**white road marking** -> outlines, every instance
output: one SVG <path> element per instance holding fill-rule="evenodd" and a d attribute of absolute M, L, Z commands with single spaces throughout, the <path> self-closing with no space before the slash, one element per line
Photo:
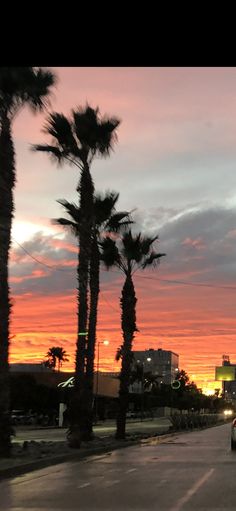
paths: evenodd
<path fill-rule="evenodd" d="M 120 480 L 113 480 L 111 481 L 107 481 L 106 486 L 108 486 L 108 487 L 113 485 L 116 484 L 120 483 Z"/>
<path fill-rule="evenodd" d="M 79 489 L 87 487 L 91 485 L 91 483 L 87 482 L 88 483 L 84 483 L 80 485 L 78 485 L 78 488 L 81 488 Z"/>
<path fill-rule="evenodd" d="M 126 472 L 127 474 L 138 470 L 135 468 L 130 468 L 132 469 L 128 469 Z"/>
<path fill-rule="evenodd" d="M 110 453 L 111 452 L 100 455 L 89 456 L 89 457 L 84 459 L 83 461 L 82 459 L 83 463 L 89 463 L 102 460 L 102 459 L 106 458 L 112 454 Z"/>
<path fill-rule="evenodd" d="M 190 499 L 197 491 L 211 476 L 215 469 L 211 468 L 208 472 L 206 472 L 204 476 L 195 483 L 186 493 L 183 497 L 179 499 L 177 503 L 172 507 L 170 511 L 181 511 L 182 508 L 184 504 L 190 500 Z"/>

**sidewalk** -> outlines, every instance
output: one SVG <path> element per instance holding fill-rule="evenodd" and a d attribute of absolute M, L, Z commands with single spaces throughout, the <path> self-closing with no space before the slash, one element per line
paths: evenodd
<path fill-rule="evenodd" d="M 44 441 L 61 442 L 65 441 L 67 428 L 56 428 L 40 427 L 34 428 L 31 426 L 19 426 L 15 428 L 16 433 L 16 437 L 14 437 L 13 442 L 20 443 L 32 440 L 37 441 Z M 146 433 L 167 431 L 171 424 L 169 418 L 155 418 L 157 419 L 149 420 L 145 419 L 144 421 L 128 420 L 126 424 L 126 429 L 127 433 L 133 433 L 142 432 Z M 110 436 L 116 432 L 116 425 L 114 420 L 109 420 L 98 424 L 93 427 L 94 435 L 102 438 Z"/>
<path fill-rule="evenodd" d="M 163 417 L 159 419 L 148 420 L 137 422 L 131 421 L 127 422 L 127 439 L 123 441 L 115 440 L 114 435 L 116 428 L 114 422 L 105 423 L 100 425 L 94 426 L 95 439 L 91 442 L 83 443 L 80 449 L 77 450 L 69 448 L 66 441 L 66 429 L 58 428 L 53 428 L 33 429 L 20 427 L 16 428 L 16 437 L 13 438 L 13 452 L 11 458 L 0 460 L 0 479 L 8 477 L 14 477 L 18 475 L 48 466 L 67 461 L 79 460 L 91 456 L 106 453 L 112 450 L 132 445 L 139 443 L 141 439 L 150 436 L 158 436 L 169 432 L 170 420 Z"/>

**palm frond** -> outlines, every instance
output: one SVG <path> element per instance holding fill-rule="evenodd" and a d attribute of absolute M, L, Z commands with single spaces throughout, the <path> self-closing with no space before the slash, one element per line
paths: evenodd
<path fill-rule="evenodd" d="M 105 193 L 97 192 L 94 199 L 96 205 L 96 201 L 98 204 L 102 204 L 105 209 L 105 206 L 109 213 L 109 211 L 114 209 L 117 202 L 119 198 L 119 192 L 112 191 L 108 190 L 106 190 Z"/>
<path fill-rule="evenodd" d="M 153 267 L 157 266 L 160 262 L 160 259 L 167 255 L 164 253 L 159 253 L 151 252 L 151 253 L 144 261 L 141 266 L 142 269 L 144 269 L 148 266 L 153 266 Z"/>
<path fill-rule="evenodd" d="M 115 356 L 115 361 L 118 361 L 122 358 L 123 354 L 123 345 L 120 345 L 117 349 Z"/>
<path fill-rule="evenodd" d="M 67 226 L 75 228 L 76 226 L 77 225 L 73 222 L 65 218 L 62 217 L 58 218 L 52 219 L 52 223 L 55 225 L 57 224 L 65 226 Z"/>
<path fill-rule="evenodd" d="M 117 138 L 115 131 L 120 123 L 119 119 L 113 118 L 108 119 L 106 118 L 101 119 L 99 115 L 99 108 L 94 109 L 87 104 L 85 108 L 78 107 L 77 109 L 72 111 L 76 135 L 81 144 L 84 149 L 86 148 L 93 155 L 97 153 L 104 157 L 109 155 L 109 153 L 113 145 Z"/>
<path fill-rule="evenodd" d="M 114 211 L 115 207 L 115 205 L 119 197 L 119 193 L 106 191 L 105 194 L 97 193 L 95 194 L 94 201 L 94 213 L 95 223 L 97 227 L 99 227 L 103 225 L 110 218 Z"/>
<path fill-rule="evenodd" d="M 61 218 L 61 217 L 52 221 L 54 224 L 61 225 L 67 227 L 69 227 L 73 234 L 77 237 L 79 236 L 80 230 L 80 209 L 75 203 L 71 203 L 64 199 L 58 199 L 57 202 L 61 205 L 62 205 L 66 212 L 70 218 Z"/>
<path fill-rule="evenodd" d="M 50 154 L 52 156 L 60 163 L 63 158 L 63 151 L 61 150 L 57 147 L 52 145 L 46 144 L 33 144 L 35 145 L 31 145 L 31 150 L 34 151 L 46 152 Z"/>
<path fill-rule="evenodd" d="M 77 138 L 82 146 L 82 147 L 86 147 L 92 151 L 96 151 L 97 139 L 98 117 L 99 110 L 91 108 L 88 104 L 83 108 L 78 106 L 77 109 L 72 111 L 72 114 L 74 123 L 74 127 Z"/>
<path fill-rule="evenodd" d="M 64 227 L 68 227 L 74 236 L 77 237 L 79 236 L 79 228 L 78 224 L 64 218 L 59 218 L 57 219 L 53 219 L 52 222 L 55 225 L 60 225 Z"/>
<path fill-rule="evenodd" d="M 21 107 L 25 104 L 29 105 L 33 111 L 41 110 L 49 104 L 49 96 L 51 93 L 52 86 L 56 84 L 57 79 L 55 74 L 51 71 L 33 67 L 2 67 L 0 70 L 0 112 L 8 112 L 9 119 L 13 117 Z"/>
<path fill-rule="evenodd" d="M 146 255 L 149 253 L 151 247 L 155 241 L 159 239 L 159 236 L 157 235 L 153 237 L 150 237 L 146 236 L 142 238 L 141 245 L 141 249 L 143 254 Z"/>
<path fill-rule="evenodd" d="M 31 73 L 28 73 L 28 79 L 26 83 L 25 98 L 24 97 L 25 102 L 29 103 L 31 108 L 36 111 L 41 110 L 50 104 L 49 97 L 49 92 L 51 87 L 56 84 L 57 80 L 56 75 L 49 70 L 44 70 L 41 68 L 36 69 L 31 67 Z"/>
<path fill-rule="evenodd" d="M 121 229 L 124 228 L 128 227 L 130 224 L 134 223 L 130 218 L 130 213 L 125 211 L 126 212 L 117 212 L 112 215 L 108 220 L 105 226 L 105 229 L 109 232 L 120 232 Z M 128 220 L 122 221 L 122 220 L 126 218 Z"/>
<path fill-rule="evenodd" d="M 98 129 L 98 140 L 97 147 L 98 151 L 103 157 L 108 156 L 109 156 L 110 152 L 113 148 L 114 144 L 118 139 L 117 135 L 115 130 L 117 129 L 121 121 L 117 118 L 111 118 L 109 119 L 103 118 Z"/>
<path fill-rule="evenodd" d="M 120 261 L 120 256 L 119 251 L 114 240 L 113 241 L 110 237 L 106 237 L 105 239 L 98 243 L 101 248 L 101 252 L 100 257 L 104 264 L 107 269 L 114 265 L 118 265 Z"/>
<path fill-rule="evenodd" d="M 57 202 L 61 205 L 62 205 L 66 212 L 71 218 L 74 222 L 79 223 L 80 223 L 81 218 L 80 209 L 76 204 L 72 202 L 68 202 L 67 200 L 63 199 L 58 199 Z"/>
<path fill-rule="evenodd" d="M 142 257 L 141 242 L 140 244 L 141 237 L 141 233 L 136 234 L 138 235 L 133 235 L 130 229 L 128 232 L 124 233 L 122 240 L 123 244 L 122 253 L 125 258 L 129 261 L 136 261 L 134 262 L 138 263 L 141 261 Z"/>
<path fill-rule="evenodd" d="M 64 154 L 71 155 L 76 157 L 81 158 L 82 154 L 81 150 L 78 145 L 73 133 L 73 124 L 68 120 L 64 114 L 53 112 L 48 117 L 46 123 L 44 127 L 44 132 L 51 135 L 53 139 L 57 141 L 59 148 L 63 149 Z"/>

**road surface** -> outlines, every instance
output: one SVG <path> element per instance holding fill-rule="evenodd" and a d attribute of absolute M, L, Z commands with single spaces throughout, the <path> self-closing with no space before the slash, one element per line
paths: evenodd
<path fill-rule="evenodd" d="M 0 483 L 0 510 L 29 511 L 96 511 L 131 511 L 236 511 L 236 452 L 230 451 L 230 423 L 201 431 L 179 434 L 164 439 L 162 443 L 157 444 L 157 439 L 110 453 L 85 459 L 79 462 L 69 462 L 40 470 Z"/>

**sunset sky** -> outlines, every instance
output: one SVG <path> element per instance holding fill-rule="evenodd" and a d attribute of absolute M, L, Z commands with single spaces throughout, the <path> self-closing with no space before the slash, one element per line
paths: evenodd
<path fill-rule="evenodd" d="M 99 107 L 102 114 L 115 115 L 122 121 L 118 130 L 118 142 L 109 159 L 94 161 L 91 171 L 97 191 L 114 190 L 120 193 L 118 209 L 134 210 L 135 229 L 147 234 L 159 234 L 159 250 L 167 254 L 158 269 L 142 272 L 134 276 L 137 298 L 137 323 L 139 330 L 134 341 L 134 349 L 162 348 L 179 353 L 181 369 L 185 369 L 193 380 L 205 390 L 220 387 L 219 383 L 214 382 L 214 367 L 221 364 L 222 354 L 228 354 L 232 362 L 236 362 L 236 171 L 236 68 L 112 68 L 53 68 L 58 76 L 58 83 L 53 95 L 51 109 L 68 115 L 71 109 L 88 102 L 93 107 Z M 26 109 L 15 120 L 14 131 L 17 164 L 16 207 L 10 273 L 13 300 L 11 362 L 40 362 L 51 345 L 64 346 L 70 357 L 70 363 L 63 365 L 64 369 L 73 369 L 76 334 L 76 269 L 77 255 L 76 242 L 71 235 L 51 223 L 51 219 L 62 216 L 62 210 L 56 199 L 76 200 L 75 190 L 79 177 L 76 169 L 68 166 L 59 169 L 45 154 L 31 152 L 29 144 L 51 142 L 42 131 L 46 114 L 34 116 Z M 102 271 L 98 327 L 98 340 L 108 339 L 111 344 L 100 348 L 101 369 L 113 371 L 119 368 L 114 359 L 116 349 L 121 343 L 119 299 L 124 277 L 119 273 Z M 31 258 L 16 242 L 41 263 Z"/>

